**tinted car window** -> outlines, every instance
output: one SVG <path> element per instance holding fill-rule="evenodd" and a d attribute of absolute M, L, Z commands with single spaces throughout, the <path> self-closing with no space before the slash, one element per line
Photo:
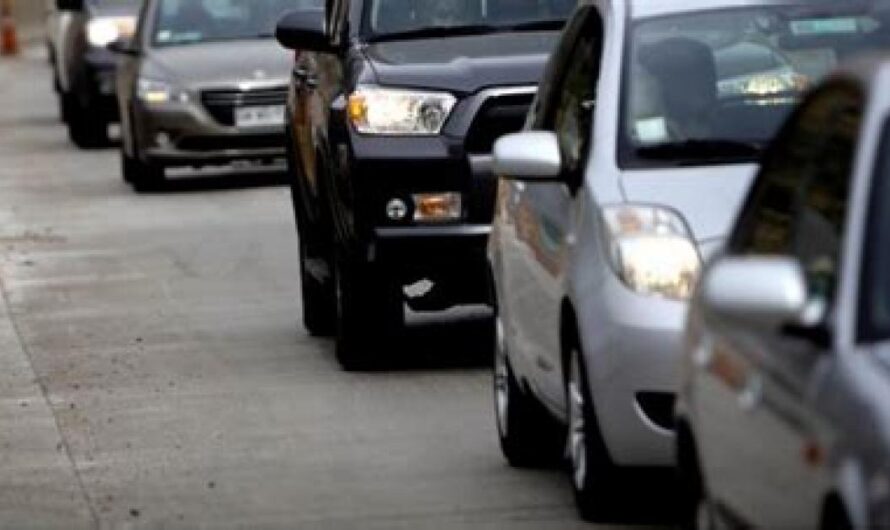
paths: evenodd
<path fill-rule="evenodd" d="M 766 255 L 789 255 L 797 258 L 806 272 L 811 296 L 828 301 L 833 295 L 838 269 L 855 148 L 862 116 L 862 94 L 852 85 L 835 83 L 827 89 L 813 95 L 791 120 L 765 158 L 763 168 L 746 207 L 731 246 L 732 252 L 739 254 Z"/>
<path fill-rule="evenodd" d="M 866 3 L 815 1 L 809 5 L 727 9 L 642 20 L 630 27 L 631 58 L 625 72 L 623 115 L 619 140 L 619 161 L 622 167 L 652 167 L 756 161 L 803 94 L 846 57 L 890 44 L 890 3 L 884 0 Z"/>
<path fill-rule="evenodd" d="M 318 7 L 322 5 L 322 0 L 160 0 L 153 32 L 153 42 L 155 46 L 167 46 L 225 40 L 260 38 L 271 38 L 274 34 L 274 28 L 281 15 L 287 11 L 303 7 Z"/>
<path fill-rule="evenodd" d="M 372 0 L 367 3 L 366 24 L 371 34 L 377 36 L 396 33 L 408 32 L 431 27 L 441 28 L 486 25 L 512 25 L 538 21 L 565 20 L 575 5 L 577 0 Z"/>

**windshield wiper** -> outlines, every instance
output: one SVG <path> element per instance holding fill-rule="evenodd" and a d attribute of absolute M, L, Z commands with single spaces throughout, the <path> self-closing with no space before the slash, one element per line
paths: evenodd
<path fill-rule="evenodd" d="M 481 35 L 496 33 L 555 30 L 560 30 L 565 24 L 565 20 L 540 20 L 509 25 L 499 25 L 483 24 L 452 26 L 427 26 L 409 30 L 376 35 L 369 39 L 370 42 L 381 42 L 402 40 L 421 39 L 454 36 Z"/>
<path fill-rule="evenodd" d="M 756 143 L 719 139 L 691 139 L 685 141 L 660 144 L 638 148 L 635 152 L 636 156 L 643 159 L 656 160 L 675 160 L 679 163 L 686 161 L 703 162 L 701 161 L 745 160 L 754 159 L 759 156 L 762 151 L 762 146 Z"/>

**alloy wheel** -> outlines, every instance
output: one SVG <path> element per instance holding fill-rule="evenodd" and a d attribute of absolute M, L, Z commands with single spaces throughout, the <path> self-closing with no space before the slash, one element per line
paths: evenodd
<path fill-rule="evenodd" d="M 495 319 L 495 334 L 494 387 L 497 423 L 501 436 L 506 438 L 509 429 L 508 412 L 511 398 L 510 393 L 509 369 L 508 365 L 503 325 L 502 319 L 498 315 Z"/>
<path fill-rule="evenodd" d="M 579 352 L 576 350 L 572 352 L 568 389 L 569 434 L 568 439 L 568 447 L 572 470 L 572 477 L 576 488 L 579 492 L 584 489 L 586 483 L 588 470 L 587 453 L 586 424 L 585 412 L 587 407 L 579 356 Z"/>

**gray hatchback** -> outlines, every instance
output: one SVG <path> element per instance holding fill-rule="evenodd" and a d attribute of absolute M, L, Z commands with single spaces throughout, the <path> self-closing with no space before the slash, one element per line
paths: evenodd
<path fill-rule="evenodd" d="M 284 113 L 292 56 L 281 49 L 273 38 L 275 24 L 282 13 L 294 7 L 295 0 L 149 0 L 141 14 L 135 39 L 112 43 L 111 48 L 121 55 L 117 80 L 122 129 L 122 170 L 124 178 L 138 190 L 149 189 L 161 183 L 168 167 L 218 165 L 240 160 L 268 162 L 284 157 Z"/>
<path fill-rule="evenodd" d="M 890 58 L 860 63 L 842 70 L 810 94 L 772 145 L 725 251 L 706 268 L 691 307 L 684 378 L 678 408 L 678 450 L 690 526 L 713 527 L 716 520 L 741 523 L 741 527 L 780 528 L 890 528 L 890 124 Z M 847 34 L 851 42 L 865 39 L 886 46 L 887 34 L 865 31 L 876 23 L 874 14 L 827 16 L 808 25 Z"/>

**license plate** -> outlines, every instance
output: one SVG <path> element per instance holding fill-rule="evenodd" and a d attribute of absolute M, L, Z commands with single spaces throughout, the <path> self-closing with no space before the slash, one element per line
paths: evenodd
<path fill-rule="evenodd" d="M 259 106 L 257 107 L 246 107 L 236 109 L 235 116 L 235 123 L 237 127 L 258 127 L 283 126 L 285 119 L 285 106 Z"/>

